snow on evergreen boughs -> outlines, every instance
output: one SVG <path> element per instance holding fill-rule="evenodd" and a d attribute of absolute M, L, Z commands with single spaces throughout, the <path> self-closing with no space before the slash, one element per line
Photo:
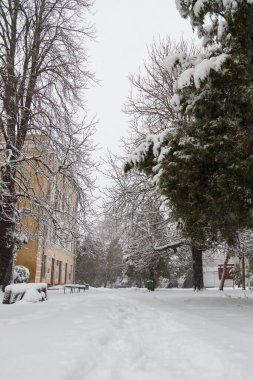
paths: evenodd
<path fill-rule="evenodd" d="M 146 155 L 151 147 L 152 147 L 152 151 L 154 156 L 158 158 L 158 163 L 162 158 L 162 156 L 161 147 L 165 138 L 167 135 L 169 130 L 166 130 L 161 133 L 157 135 L 148 135 L 143 143 L 140 144 L 132 153 L 128 158 L 127 161 L 129 163 L 136 164 L 141 162 L 145 159 Z"/>
<path fill-rule="evenodd" d="M 223 53 L 219 55 L 214 57 L 204 59 L 195 67 L 193 75 L 194 83 L 196 88 L 200 88 L 200 86 L 201 82 L 205 80 L 210 74 L 211 70 L 218 71 L 216 72 L 221 71 L 222 66 L 225 61 L 228 57 L 228 55 Z M 181 89 L 180 87 L 177 89 Z"/>
<path fill-rule="evenodd" d="M 213 41 L 229 36 L 229 31 L 227 31 L 227 24 L 226 17 L 228 16 L 233 19 L 234 16 L 238 10 L 239 7 L 246 4 L 253 5 L 253 0 L 176 0 L 176 5 L 182 17 L 186 18 L 189 17 L 191 22 L 192 26 L 197 28 L 199 37 L 204 39 L 203 40 L 204 45 L 208 44 Z"/>
<path fill-rule="evenodd" d="M 178 63 L 182 69 L 186 68 L 181 74 L 176 81 L 174 85 L 174 94 L 170 101 L 176 112 L 180 112 L 181 108 L 181 105 L 185 103 L 184 89 L 193 87 L 188 95 L 187 100 L 187 109 L 194 107 L 196 103 L 196 96 L 194 96 L 195 90 L 200 89 L 202 84 L 210 75 L 211 71 L 218 72 L 222 72 L 223 65 L 229 57 L 229 55 L 224 53 L 219 54 L 214 56 L 210 56 L 212 52 L 206 54 L 206 56 L 202 54 L 195 57 L 190 57 L 186 58 L 185 56 L 173 56 L 170 60 L 170 56 L 164 63 L 164 67 L 170 72 Z M 191 98 L 190 93 L 194 94 L 193 95 Z"/>
<path fill-rule="evenodd" d="M 253 200 L 252 121 L 252 85 L 253 71 L 252 66 L 253 52 L 253 9 L 251 1 L 183 1 L 176 1 L 182 15 L 191 19 L 193 27 L 197 29 L 206 46 L 204 53 L 192 55 L 182 53 L 174 54 L 166 59 L 164 65 L 169 71 L 181 72 L 174 86 L 174 95 L 171 100 L 180 119 L 175 121 L 162 139 L 159 135 L 145 142 L 145 151 L 138 147 L 139 158 L 128 161 L 129 169 L 134 166 L 153 178 L 164 196 L 170 200 L 173 217 L 183 219 L 186 237 L 196 240 L 196 243 L 202 245 L 209 241 L 218 242 L 224 240 L 229 245 L 238 245 L 238 235 L 241 230 L 252 227 L 251 205 Z"/>

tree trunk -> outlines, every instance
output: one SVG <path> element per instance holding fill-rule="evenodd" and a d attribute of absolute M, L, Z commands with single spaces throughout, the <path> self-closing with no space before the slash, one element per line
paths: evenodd
<path fill-rule="evenodd" d="M 225 280 L 226 270 L 229 259 L 230 259 L 230 254 L 228 250 L 224 262 L 222 275 L 219 288 L 220 291 L 223 291 Z"/>
<path fill-rule="evenodd" d="M 191 249 L 192 253 L 193 271 L 193 284 L 194 290 L 199 290 L 203 289 L 204 285 L 203 284 L 203 269 L 202 254 L 202 250 L 196 247 L 197 246 L 192 246 Z"/>
<path fill-rule="evenodd" d="M 242 257 L 242 289 L 244 290 L 246 289 L 245 278 L 245 257 L 243 252 Z"/>
<path fill-rule="evenodd" d="M 9 167 L 7 167 L 2 179 L 2 194 L 0 205 L 0 285 L 4 291 L 5 287 L 11 283 L 12 279 L 12 273 L 16 239 L 15 236 L 15 229 L 16 225 L 15 220 L 15 206 L 16 202 L 15 191 L 15 183 L 13 179 L 13 173 Z"/>
<path fill-rule="evenodd" d="M 14 248 L 14 224 L 7 221 L 0 221 L 0 250 L 1 260 L 0 271 L 0 287 L 1 285 L 4 292 L 5 287 L 11 283 L 12 277 L 13 262 L 14 256 L 13 258 Z"/>

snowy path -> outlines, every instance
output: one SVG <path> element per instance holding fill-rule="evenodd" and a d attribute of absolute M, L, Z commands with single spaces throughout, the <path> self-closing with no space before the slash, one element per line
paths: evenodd
<path fill-rule="evenodd" d="M 253 340 L 253 294 L 249 291 L 246 296 L 240 291 L 227 291 L 223 294 L 216 291 L 206 291 L 194 294 L 191 290 L 164 290 L 149 293 L 145 290 L 127 289 L 112 290 L 94 289 L 85 293 L 71 294 L 50 293 L 48 302 L 36 304 L 20 303 L 13 305 L 0 305 L 0 380 L 41 380 L 46 378 L 51 380 L 215 380 L 228 379 L 233 380 L 251 380 L 253 371 Z"/>

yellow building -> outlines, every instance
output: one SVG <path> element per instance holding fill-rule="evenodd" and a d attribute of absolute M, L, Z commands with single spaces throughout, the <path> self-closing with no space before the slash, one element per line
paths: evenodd
<path fill-rule="evenodd" d="M 75 228 L 75 217 L 77 209 L 78 197 L 73 183 L 62 174 L 59 168 L 59 161 L 49 142 L 48 138 L 43 136 L 29 136 L 27 140 L 24 148 L 24 162 L 19 172 L 19 182 L 21 185 L 19 190 L 25 194 L 18 203 L 18 208 L 22 216 L 20 227 L 18 232 L 26 235 L 28 239 L 28 243 L 23 245 L 17 253 L 15 264 L 27 267 L 30 271 L 29 282 L 45 282 L 51 285 L 55 285 L 75 282 L 75 275 L 76 243 L 72 232 Z"/>

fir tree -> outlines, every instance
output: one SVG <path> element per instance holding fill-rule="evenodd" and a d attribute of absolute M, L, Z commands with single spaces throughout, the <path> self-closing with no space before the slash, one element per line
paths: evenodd
<path fill-rule="evenodd" d="M 170 72 L 179 66 L 183 71 L 175 83 L 172 102 L 181 119 L 173 123 L 174 129 L 173 133 L 164 133 L 159 136 L 149 136 L 130 158 L 126 170 L 134 166 L 152 176 L 159 186 L 161 193 L 169 199 L 174 217 L 183 221 L 183 232 L 191 242 L 198 256 L 203 248 L 215 242 L 225 241 L 230 247 L 237 244 L 239 230 L 252 226 L 253 174 L 253 57 L 253 1 L 238 1 L 223 0 L 211 1 L 177 0 L 177 6 L 183 17 L 189 17 L 193 26 L 197 31 L 206 49 L 205 53 L 194 56 L 188 56 L 184 54 L 176 54 L 166 59 L 165 66 Z"/>

